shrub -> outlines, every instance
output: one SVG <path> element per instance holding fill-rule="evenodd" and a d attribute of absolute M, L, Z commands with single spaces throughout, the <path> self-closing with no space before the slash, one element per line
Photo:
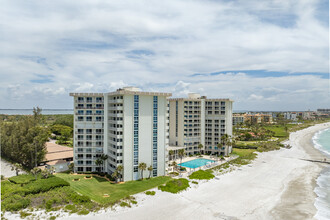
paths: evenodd
<path fill-rule="evenodd" d="M 200 180 L 205 179 L 207 180 L 215 178 L 213 177 L 215 176 L 211 173 L 210 172 L 210 171 L 199 170 L 197 171 L 192 173 L 189 177 L 189 179 L 198 179 Z"/>
<path fill-rule="evenodd" d="M 186 168 L 185 167 L 181 167 L 180 170 L 181 171 L 186 171 Z"/>
<path fill-rule="evenodd" d="M 52 200 L 48 200 L 45 205 L 45 206 L 47 210 L 51 209 L 53 204 L 53 200 L 51 199 Z"/>
<path fill-rule="evenodd" d="M 31 215 L 33 213 L 29 213 L 27 212 L 21 211 L 20 213 L 20 217 L 23 218 L 24 218 Z"/>
<path fill-rule="evenodd" d="M 77 178 L 72 179 L 75 181 L 79 181 L 81 179 Z"/>
<path fill-rule="evenodd" d="M 173 193 L 177 193 L 183 190 L 184 190 L 189 187 L 189 181 L 187 179 L 181 178 L 176 180 L 172 180 L 168 182 L 167 182 L 165 186 L 161 186 L 157 187 L 162 191 L 165 191 Z"/>
<path fill-rule="evenodd" d="M 4 180 L 5 179 L 3 174 L 2 176 L 1 174 L 1 180 Z"/>
<path fill-rule="evenodd" d="M 196 181 L 192 181 L 193 184 L 198 184 L 198 182 Z"/>
<path fill-rule="evenodd" d="M 80 195 L 75 193 L 76 194 L 72 194 L 71 197 L 72 201 L 76 204 L 81 204 L 86 203 L 91 201 L 89 197 L 84 195 Z"/>
<path fill-rule="evenodd" d="M 120 205 L 122 207 L 132 207 L 126 202 L 121 202 Z"/>
<path fill-rule="evenodd" d="M 30 182 L 30 181 L 34 181 L 35 179 L 35 177 L 33 175 L 29 174 L 24 174 L 16 176 L 15 176 L 8 178 L 9 181 L 14 183 L 17 184 L 26 184 Z"/>
<path fill-rule="evenodd" d="M 35 194 L 48 191 L 57 187 L 67 186 L 71 185 L 68 182 L 60 178 L 56 177 L 50 177 L 52 178 L 44 179 L 40 179 L 32 183 L 27 184 L 25 188 L 26 190 L 26 194 Z"/>
<path fill-rule="evenodd" d="M 156 194 L 156 192 L 154 191 L 146 191 L 145 194 L 148 195 L 152 195 L 152 196 Z"/>
<path fill-rule="evenodd" d="M 85 215 L 89 214 L 89 211 L 85 209 L 81 210 L 76 214 L 81 215 Z"/>
<path fill-rule="evenodd" d="M 87 175 L 86 178 L 91 178 L 93 176 Z"/>
<path fill-rule="evenodd" d="M 177 172 L 170 172 L 169 175 L 178 176 L 180 174 Z"/>
<path fill-rule="evenodd" d="M 75 207 L 77 206 L 70 204 L 68 205 L 66 205 L 65 208 L 66 210 L 70 210 L 71 211 L 77 208 Z"/>
<path fill-rule="evenodd" d="M 133 204 L 137 204 L 137 201 L 133 200 L 130 202 Z"/>
<path fill-rule="evenodd" d="M 2 200 L 1 205 L 2 210 L 13 211 L 17 211 L 26 208 L 30 203 L 30 199 L 28 199 L 22 198 L 22 196 L 15 194 Z"/>

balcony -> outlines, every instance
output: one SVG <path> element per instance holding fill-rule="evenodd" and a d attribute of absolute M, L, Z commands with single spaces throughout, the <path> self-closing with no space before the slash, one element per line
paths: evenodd
<path fill-rule="evenodd" d="M 123 103 L 123 99 L 117 99 L 115 100 L 111 99 L 107 102 L 112 103 Z"/>

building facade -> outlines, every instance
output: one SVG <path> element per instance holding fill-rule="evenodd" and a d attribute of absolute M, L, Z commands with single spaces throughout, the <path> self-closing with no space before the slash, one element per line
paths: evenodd
<path fill-rule="evenodd" d="M 199 153 L 201 149 L 203 152 L 213 154 L 219 152 L 217 145 L 221 142 L 221 137 L 225 134 L 232 136 L 232 105 L 233 101 L 229 99 L 208 99 L 204 96 L 201 97 L 199 94 L 192 93 L 186 98 L 179 98 L 169 99 L 170 115 L 170 146 L 184 147 L 188 155 Z M 222 149 L 221 153 L 226 154 L 230 153 L 232 149 Z M 198 148 L 199 144 L 203 145 L 202 149 Z"/>
<path fill-rule="evenodd" d="M 110 174 L 115 171 L 118 165 L 122 165 L 123 169 L 122 176 L 124 181 L 135 180 L 140 179 L 138 165 L 143 162 L 153 167 L 152 176 L 160 176 L 165 175 L 167 153 L 165 148 L 168 146 L 169 138 L 168 104 L 167 97 L 171 96 L 171 93 L 143 92 L 134 87 L 125 87 L 114 92 L 106 93 L 71 93 L 70 95 L 74 97 L 74 160 L 76 172 L 85 172 L 101 170 Z M 95 161 L 104 154 L 109 156 L 102 166 L 95 165 Z M 145 177 L 149 176 L 148 172 L 144 172 Z"/>
<path fill-rule="evenodd" d="M 233 114 L 233 124 L 234 126 L 237 125 L 245 123 L 244 122 L 244 115 L 240 114 Z"/>

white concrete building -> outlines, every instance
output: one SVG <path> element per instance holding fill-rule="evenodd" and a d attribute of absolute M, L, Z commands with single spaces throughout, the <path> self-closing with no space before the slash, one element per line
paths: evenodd
<path fill-rule="evenodd" d="M 295 112 L 286 112 L 284 113 L 283 114 L 284 118 L 288 120 L 292 120 L 296 121 L 297 119 L 297 113 Z"/>
<path fill-rule="evenodd" d="M 165 175 L 167 153 L 166 148 L 168 145 L 169 137 L 168 104 L 167 97 L 171 96 L 171 93 L 143 92 L 134 87 L 125 87 L 114 92 L 106 93 L 70 93 L 74 98 L 74 154 L 75 172 L 82 172 L 95 171 L 99 169 L 95 164 L 95 160 L 103 154 L 108 155 L 108 158 L 101 170 L 110 173 L 114 172 L 118 165 L 123 165 L 123 180 L 126 181 L 139 179 L 141 173 L 138 169 L 138 164 L 142 162 L 146 163 L 148 168 L 151 164 L 153 168 L 152 176 L 160 176 Z M 149 176 L 148 172 L 144 172 L 145 177 Z"/>
<path fill-rule="evenodd" d="M 221 136 L 225 134 L 232 135 L 232 105 L 233 101 L 229 99 L 208 99 L 204 96 L 201 97 L 199 94 L 193 93 L 186 98 L 177 98 L 169 99 L 170 107 L 170 146 L 185 147 L 186 152 L 191 155 L 200 152 L 198 148 L 199 143 L 203 145 L 202 152 L 213 154 L 219 151 L 217 146 L 221 140 Z M 223 154 L 227 154 L 231 152 L 231 148 L 221 149 Z"/>

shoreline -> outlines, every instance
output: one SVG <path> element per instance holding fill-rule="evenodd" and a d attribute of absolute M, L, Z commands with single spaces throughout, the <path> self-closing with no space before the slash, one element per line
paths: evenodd
<path fill-rule="evenodd" d="M 149 189 L 156 192 L 156 196 L 149 196 L 142 193 L 134 195 L 138 203 L 131 208 L 115 207 L 115 209 L 110 208 L 83 216 L 75 214 L 70 215 L 60 211 L 57 219 L 113 219 L 181 219 L 185 218 L 194 219 L 217 219 L 229 220 L 248 219 L 315 219 L 316 209 L 314 204 L 317 196 L 314 190 L 317 185 L 316 181 L 324 166 L 320 164 L 303 160 L 301 159 L 320 159 L 325 157 L 312 143 L 312 138 L 315 133 L 326 128 L 324 124 L 330 127 L 330 123 L 322 123 L 290 134 L 290 138 L 287 142 L 293 147 L 289 149 L 283 148 L 279 150 L 261 153 L 249 164 L 241 167 L 237 167 L 234 171 L 220 175 L 209 181 L 201 180 L 198 185 L 193 184 L 185 191 L 175 194 L 164 192 L 157 189 Z M 17 214 L 9 215 L 4 214 L 6 218 L 20 219 Z"/>
<path fill-rule="evenodd" d="M 184 218 L 197 219 L 214 219 L 214 218 L 235 220 L 240 219 L 313 219 L 317 211 L 314 205 L 316 194 L 314 190 L 316 186 L 316 180 L 322 170 L 322 165 L 300 159 L 309 159 L 317 157 L 325 158 L 324 156 L 312 143 L 312 138 L 315 132 L 326 128 L 323 123 L 315 125 L 310 127 L 290 134 L 289 144 L 293 147 L 290 149 L 282 149 L 275 151 L 262 153 L 258 153 L 258 157 L 250 164 L 239 168 L 229 173 L 217 176 L 219 178 L 206 181 L 201 181 L 198 185 L 194 186 L 185 191 L 178 194 L 171 194 L 162 192 L 156 189 L 156 196 L 151 198 L 141 194 L 136 195 L 138 205 L 129 209 L 116 208 L 116 211 L 110 210 L 106 210 L 99 214 L 92 214 L 86 217 L 70 216 L 69 219 L 79 219 L 84 218 L 105 219 L 109 218 L 118 219 L 128 219 L 132 218 L 137 219 L 180 219 Z M 297 184 L 302 187 L 297 188 Z M 330 123 L 326 124 L 330 127 Z"/>
<path fill-rule="evenodd" d="M 324 164 L 311 162 L 304 167 L 304 171 L 289 180 L 284 188 L 278 201 L 270 213 L 274 219 L 285 219 L 289 218 L 294 219 L 314 219 L 317 212 L 315 205 L 316 198 L 318 197 L 314 190 L 318 187 L 317 180 L 326 167 Z M 306 152 L 306 159 L 318 159 L 329 158 L 329 156 L 314 146 L 313 138 L 317 132 L 326 129 L 330 127 L 330 123 L 322 123 L 290 134 L 290 139 L 286 143 L 293 145 L 297 145 Z M 295 139 L 297 135 L 304 135 L 299 140 Z"/>

